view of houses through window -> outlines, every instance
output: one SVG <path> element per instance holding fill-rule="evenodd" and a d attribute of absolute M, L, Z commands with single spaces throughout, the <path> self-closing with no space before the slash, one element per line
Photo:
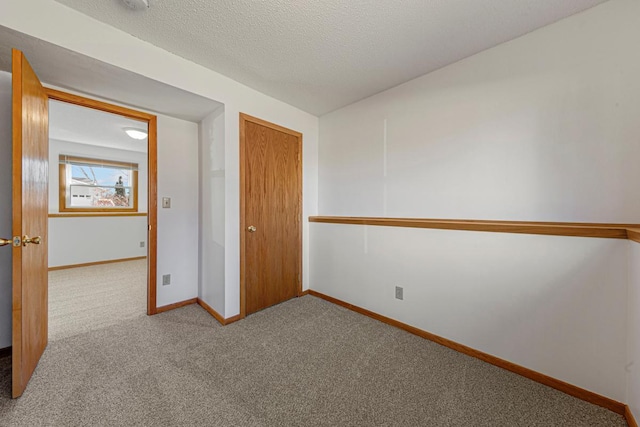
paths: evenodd
<path fill-rule="evenodd" d="M 60 159 L 60 167 L 64 169 L 61 174 L 60 198 L 61 204 L 61 211 L 68 210 L 86 210 L 99 209 L 132 210 L 137 209 L 136 191 L 137 181 L 137 164 L 95 159 L 75 158 L 62 155 Z"/>

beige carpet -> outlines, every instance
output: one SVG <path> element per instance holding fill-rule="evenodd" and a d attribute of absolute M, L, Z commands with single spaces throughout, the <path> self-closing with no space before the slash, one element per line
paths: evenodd
<path fill-rule="evenodd" d="M 500 426 L 625 426 L 620 416 L 519 376 L 313 297 L 305 296 L 265 310 L 223 328 L 201 308 L 193 305 L 151 317 L 142 316 L 122 321 L 115 325 L 51 342 L 23 397 L 15 401 L 9 400 L 8 359 L 0 360 L 0 426 Z"/>
<path fill-rule="evenodd" d="M 132 319 L 146 314 L 147 282 L 147 260 L 137 260 L 61 270 L 49 272 L 49 340 L 52 341 L 115 325 L 124 320 Z"/>

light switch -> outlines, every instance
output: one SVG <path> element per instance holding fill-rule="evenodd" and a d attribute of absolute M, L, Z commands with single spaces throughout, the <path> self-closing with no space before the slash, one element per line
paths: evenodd
<path fill-rule="evenodd" d="M 171 198 L 167 197 L 163 197 L 162 200 L 162 207 L 165 208 L 170 208 L 171 206 Z"/>

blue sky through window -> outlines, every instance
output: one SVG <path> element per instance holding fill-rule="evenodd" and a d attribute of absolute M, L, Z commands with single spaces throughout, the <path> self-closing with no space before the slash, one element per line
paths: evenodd
<path fill-rule="evenodd" d="M 81 182 L 85 182 L 89 185 L 108 186 L 114 186 L 121 175 L 123 184 L 126 187 L 130 186 L 130 178 L 131 170 L 105 166 L 89 166 L 85 165 L 81 166 L 72 164 L 71 169 L 72 179 L 78 183 Z"/>

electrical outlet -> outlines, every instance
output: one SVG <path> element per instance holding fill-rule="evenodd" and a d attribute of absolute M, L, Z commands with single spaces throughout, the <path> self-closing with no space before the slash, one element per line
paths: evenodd
<path fill-rule="evenodd" d="M 140 248 L 144 248 L 145 247 L 145 243 L 146 242 L 142 241 L 140 243 Z"/>
<path fill-rule="evenodd" d="M 401 300 L 403 300 L 403 288 L 399 286 L 396 286 L 395 289 L 395 298 Z"/>
<path fill-rule="evenodd" d="M 162 284 L 163 286 L 170 285 L 171 283 L 171 275 L 169 274 L 167 274 L 162 276 Z"/>

